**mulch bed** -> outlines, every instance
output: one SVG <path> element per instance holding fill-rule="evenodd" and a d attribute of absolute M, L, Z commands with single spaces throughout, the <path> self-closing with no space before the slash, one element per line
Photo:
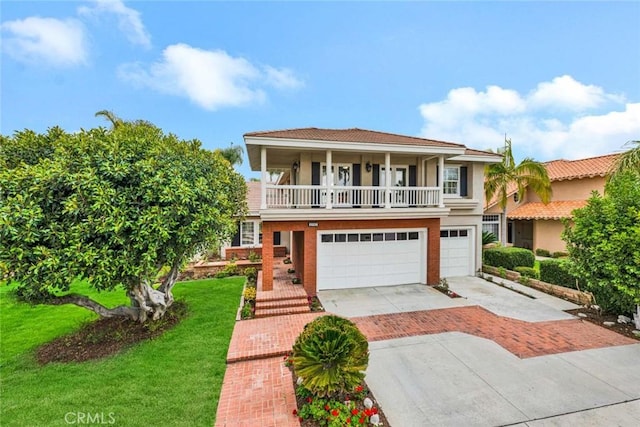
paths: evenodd
<path fill-rule="evenodd" d="M 79 330 L 69 335 L 60 337 L 39 347 L 36 354 L 37 362 L 42 365 L 53 362 L 65 363 L 70 362 L 82 362 L 106 357 L 115 354 L 136 343 L 147 340 L 156 338 L 179 323 L 187 315 L 187 304 L 181 301 L 176 301 L 167 311 L 161 321 L 141 323 L 122 318 L 101 318 L 85 325 Z"/>
<path fill-rule="evenodd" d="M 578 313 L 583 313 L 588 317 L 579 317 L 581 319 L 585 320 L 612 331 L 630 338 L 632 338 L 640 341 L 640 338 L 634 335 L 632 331 L 636 328 L 635 327 L 633 322 L 626 324 L 617 322 L 618 316 L 613 314 L 600 314 L 596 309 L 582 307 L 582 308 L 570 310 L 566 310 L 566 312 L 575 316 L 578 316 Z M 604 326 L 603 321 L 615 322 L 613 326 Z"/>

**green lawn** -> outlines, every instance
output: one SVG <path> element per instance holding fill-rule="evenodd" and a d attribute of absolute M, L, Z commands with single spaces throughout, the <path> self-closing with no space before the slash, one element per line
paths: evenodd
<path fill-rule="evenodd" d="M 188 304 L 189 314 L 181 323 L 157 339 L 138 344 L 120 354 L 98 361 L 38 366 L 33 356 L 36 346 L 71 331 L 97 317 L 85 309 L 73 306 L 31 306 L 16 302 L 8 286 L 0 286 L 0 426 L 64 426 L 70 423 L 81 424 L 80 417 L 92 416 L 94 422 L 120 426 L 170 425 L 175 426 L 212 426 L 215 422 L 215 413 L 225 370 L 225 359 L 234 324 L 244 277 L 178 283 L 174 289 L 174 295 Z M 115 306 L 127 300 L 123 291 L 94 293 L 85 284 L 76 284 L 74 291 L 90 295 L 107 306 Z"/>

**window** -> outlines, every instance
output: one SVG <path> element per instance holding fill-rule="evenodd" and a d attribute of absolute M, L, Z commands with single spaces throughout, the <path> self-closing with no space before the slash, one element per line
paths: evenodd
<path fill-rule="evenodd" d="M 333 242 L 333 234 L 324 234 L 322 235 L 321 236 L 321 242 L 325 243 L 329 243 Z"/>
<path fill-rule="evenodd" d="M 346 234 L 336 234 L 335 237 L 335 242 L 340 242 L 338 243 L 345 242 L 346 242 Z"/>
<path fill-rule="evenodd" d="M 443 191 L 445 195 L 460 195 L 460 168 L 448 166 L 444 168 L 443 179 Z"/>
<path fill-rule="evenodd" d="M 383 233 L 374 233 L 373 236 L 373 241 L 383 241 L 383 237 L 384 237 Z"/>
<path fill-rule="evenodd" d="M 347 238 L 348 240 L 348 242 L 357 242 L 360 240 L 358 239 L 359 235 L 357 234 L 348 234 Z"/>
<path fill-rule="evenodd" d="M 256 244 L 255 237 L 255 223 L 252 221 L 246 221 L 241 223 L 241 246 L 250 246 Z"/>
<path fill-rule="evenodd" d="M 482 232 L 489 232 L 493 233 L 496 238 L 499 238 L 500 222 L 500 215 L 496 214 L 491 214 L 487 215 L 483 215 L 482 222 Z"/>
<path fill-rule="evenodd" d="M 417 232 L 409 232 L 408 234 L 409 240 L 418 240 L 419 238 L 419 233 Z"/>
<path fill-rule="evenodd" d="M 362 233 L 364 234 L 360 234 L 360 241 L 363 242 L 370 242 L 371 240 L 371 234 L 369 233 Z"/>

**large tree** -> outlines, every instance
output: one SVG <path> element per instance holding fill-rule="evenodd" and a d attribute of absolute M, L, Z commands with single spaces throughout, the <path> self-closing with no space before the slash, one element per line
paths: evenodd
<path fill-rule="evenodd" d="M 543 203 L 548 203 L 553 193 L 545 165 L 528 157 L 516 164 L 513 156 L 511 139 L 505 139 L 505 145 L 504 149 L 498 149 L 498 153 L 503 155 L 503 160 L 499 163 L 488 164 L 485 168 L 485 195 L 487 202 L 497 196 L 498 204 L 502 210 L 500 232 L 500 240 L 502 244 L 506 244 L 506 209 L 510 191 L 514 185 L 521 201 L 527 190 L 536 193 Z"/>
<path fill-rule="evenodd" d="M 18 291 L 26 300 L 56 304 L 72 303 L 92 310 L 104 317 L 123 316 L 139 321 L 161 318 L 173 301 L 172 291 L 180 269 L 189 258 L 204 248 L 229 238 L 235 230 L 235 220 L 246 211 L 244 180 L 220 154 L 202 149 L 199 140 L 183 141 L 144 121 L 127 122 L 117 119 L 111 129 L 99 128 L 68 133 L 55 126 L 42 135 L 25 129 L 10 136 L 0 136 L 0 277 L 18 283 Z M 113 290 L 122 285 L 130 298 L 132 304 L 109 309 L 82 295 L 68 294 L 70 284 L 77 278 L 85 279 L 97 290 Z M 161 270 L 168 273 L 159 284 L 153 284 Z"/>
<path fill-rule="evenodd" d="M 595 191 L 585 207 L 574 211 L 572 223 L 567 222 L 563 234 L 570 256 L 570 268 L 572 273 L 584 281 L 588 290 L 593 292 L 599 305 L 608 311 L 627 314 L 631 312 L 634 304 L 640 304 L 640 175 L 627 171 L 615 175 L 606 184 L 604 197 Z"/>

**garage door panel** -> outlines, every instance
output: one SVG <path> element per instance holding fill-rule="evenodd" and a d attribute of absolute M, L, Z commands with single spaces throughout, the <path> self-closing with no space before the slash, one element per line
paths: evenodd
<path fill-rule="evenodd" d="M 442 229 L 441 234 L 441 242 L 440 273 L 441 277 L 467 276 L 473 274 L 473 242 L 471 229 Z"/>
<path fill-rule="evenodd" d="M 322 238 L 318 237 L 317 258 L 317 279 L 318 289 L 331 289 L 361 287 L 393 285 L 413 283 L 425 283 L 426 277 L 426 242 L 424 230 L 418 231 L 418 240 L 373 240 L 373 233 L 387 233 L 395 235 L 399 232 L 408 234 L 408 230 L 370 230 L 354 232 L 337 231 L 319 231 L 319 235 L 332 234 L 357 234 L 359 240 L 363 234 L 371 233 L 371 240 L 364 241 L 340 242 L 322 242 Z"/>

